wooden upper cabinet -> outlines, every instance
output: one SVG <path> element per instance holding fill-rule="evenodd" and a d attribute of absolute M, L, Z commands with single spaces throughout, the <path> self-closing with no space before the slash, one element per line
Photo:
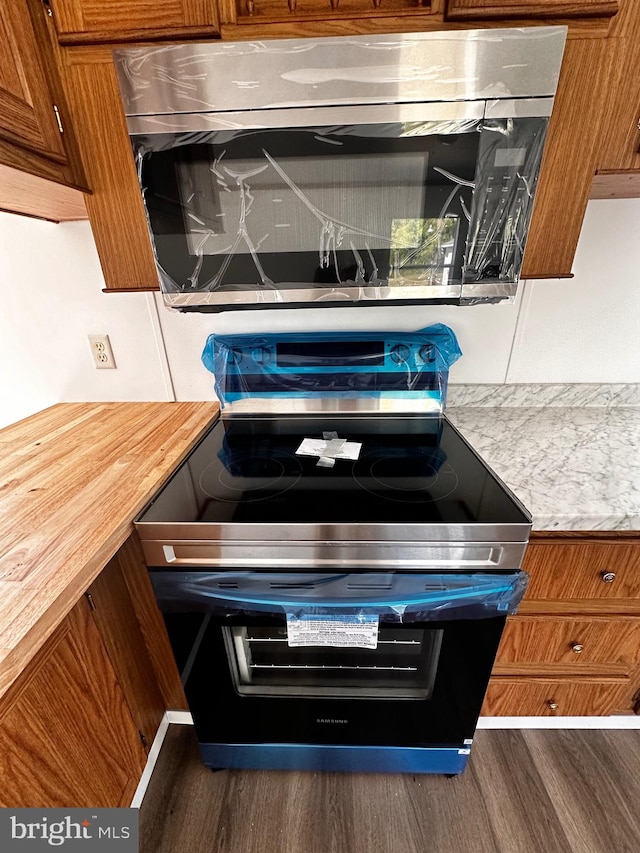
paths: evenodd
<path fill-rule="evenodd" d="M 610 84 L 617 39 L 586 38 L 567 40 L 558 87 L 548 131 L 521 274 L 522 279 L 570 277 L 598 159 L 601 127 L 606 106 L 611 95 Z"/>
<path fill-rule="evenodd" d="M 447 0 L 446 18 L 450 20 L 480 20 L 516 18 L 520 19 L 535 18 L 565 18 L 610 17 L 618 12 L 618 0 L 575 0 L 571 2 L 564 0 Z"/>
<path fill-rule="evenodd" d="M 154 39 L 185 39 L 197 37 L 215 37 L 219 32 L 216 0 L 124 0 L 49 0 L 60 42 L 66 44 L 99 43 Z"/>
<path fill-rule="evenodd" d="M 66 163 L 66 156 L 54 109 L 54 103 L 49 87 L 44 65 L 40 57 L 40 49 L 25 0 L 0 0 L 0 139 L 37 153 L 59 163 Z"/>

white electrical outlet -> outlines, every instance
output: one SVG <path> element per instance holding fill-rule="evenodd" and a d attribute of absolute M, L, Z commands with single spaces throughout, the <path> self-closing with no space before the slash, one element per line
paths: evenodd
<path fill-rule="evenodd" d="M 89 334 L 88 338 L 90 345 L 95 367 L 99 369 L 107 369 L 116 368 L 116 366 L 108 335 L 99 335 Z"/>

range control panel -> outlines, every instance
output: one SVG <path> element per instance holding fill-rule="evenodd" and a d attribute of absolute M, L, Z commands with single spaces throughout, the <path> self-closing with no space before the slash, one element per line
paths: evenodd
<path fill-rule="evenodd" d="M 370 340 L 289 340 L 281 342 L 250 343 L 246 346 L 233 346 L 229 347 L 228 368 L 232 373 L 246 373 L 263 372 L 266 368 L 272 373 L 305 372 L 309 373 L 336 372 L 362 372 L 381 373 L 386 371 L 406 373 L 407 369 L 417 368 L 421 370 L 435 365 L 437 352 L 435 344 L 418 340 L 414 343 L 410 341 L 374 338 Z"/>
<path fill-rule="evenodd" d="M 422 332 L 379 335 L 375 333 L 333 334 L 239 336 L 216 342 L 217 392 L 230 402 L 251 396 L 328 397 L 383 396 L 408 398 L 429 396 L 439 403 L 446 387 L 448 364 L 439 348 L 437 335 L 432 341 Z"/>

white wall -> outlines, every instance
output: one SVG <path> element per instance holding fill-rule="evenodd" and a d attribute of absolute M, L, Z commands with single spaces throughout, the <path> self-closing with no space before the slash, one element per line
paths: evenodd
<path fill-rule="evenodd" d="M 58 225 L 0 212 L 0 427 L 57 402 L 91 400 L 161 400 L 170 398 L 157 345 L 152 317 L 155 307 L 149 294 L 102 294 L 104 283 L 89 226 L 86 222 Z M 97 370 L 93 367 L 87 333 L 109 333 L 117 370 Z"/>
<path fill-rule="evenodd" d="M 451 370 L 452 383 L 587 382 L 640 382 L 640 199 L 590 202 L 574 267 L 575 279 L 525 282 L 515 303 L 466 307 L 346 308 L 231 312 L 219 315 L 180 314 L 166 309 L 152 294 L 102 294 L 103 281 L 88 223 L 50 224 L 0 212 L 0 427 L 55 402 L 82 400 L 159 400 L 172 398 L 171 380 L 178 399 L 213 399 L 213 378 L 200 363 L 200 352 L 209 333 L 297 330 L 414 330 L 435 322 L 446 322 L 458 335 L 464 355 Z M 109 371 L 94 369 L 86 337 L 88 333 L 109 333 L 118 369 Z M 159 331 L 164 338 L 171 376 L 168 371 Z"/>
<path fill-rule="evenodd" d="M 594 200 L 589 203 L 574 264 L 574 278 L 570 280 L 546 280 L 526 283 L 515 337 L 513 353 L 507 374 L 509 383 L 586 382 L 640 382 L 640 199 L 622 200 Z"/>

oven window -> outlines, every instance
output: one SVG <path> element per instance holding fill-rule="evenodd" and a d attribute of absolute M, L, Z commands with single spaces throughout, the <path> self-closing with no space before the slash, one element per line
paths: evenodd
<path fill-rule="evenodd" d="M 310 647 L 288 647 L 286 627 L 261 626 L 222 627 L 234 687 L 240 695 L 257 696 L 322 697 L 353 699 L 428 699 L 433 691 L 443 633 L 442 629 L 399 628 L 380 626 L 377 649 Z"/>

